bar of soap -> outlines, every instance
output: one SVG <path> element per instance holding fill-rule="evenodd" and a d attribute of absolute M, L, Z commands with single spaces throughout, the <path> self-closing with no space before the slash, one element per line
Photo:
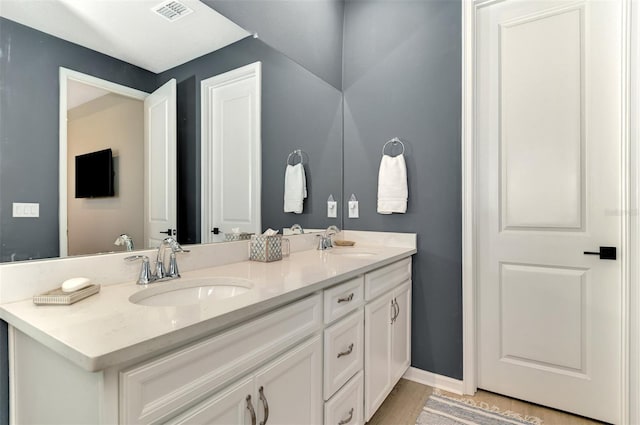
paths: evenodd
<path fill-rule="evenodd" d="M 91 285 L 91 280 L 87 278 L 81 277 L 73 278 L 67 280 L 62 283 L 61 288 L 63 292 L 68 293 L 74 292 L 84 288 Z"/>
<path fill-rule="evenodd" d="M 351 246 L 355 245 L 355 241 L 343 240 L 334 240 L 334 244 L 338 246 Z"/>

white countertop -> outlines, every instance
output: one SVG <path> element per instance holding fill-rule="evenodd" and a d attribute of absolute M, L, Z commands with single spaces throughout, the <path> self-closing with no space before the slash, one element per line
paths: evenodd
<path fill-rule="evenodd" d="M 325 251 L 310 250 L 295 252 L 281 261 L 266 263 L 246 261 L 182 273 L 182 280 L 206 277 L 229 277 L 249 280 L 254 285 L 250 291 L 232 298 L 183 307 L 161 307 L 137 305 L 128 301 L 131 295 L 146 288 L 133 281 L 101 287 L 100 293 L 69 306 L 35 306 L 31 299 L 0 305 L 0 317 L 14 327 L 88 371 L 93 372 L 156 353 L 161 353 L 214 333 L 302 297 L 414 254 L 416 248 L 358 245 L 357 248 L 338 247 Z M 362 257 L 336 254 L 345 250 L 370 252 L 376 254 Z M 155 283 L 147 287 L 178 282 L 179 280 Z"/>

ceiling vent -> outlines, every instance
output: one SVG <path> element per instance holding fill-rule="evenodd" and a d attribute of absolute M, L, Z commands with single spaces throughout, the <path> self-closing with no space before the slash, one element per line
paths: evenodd
<path fill-rule="evenodd" d="M 153 12 L 161 16 L 167 20 L 172 22 L 192 13 L 193 10 L 178 1 L 173 0 L 168 2 L 164 2 L 152 8 Z"/>

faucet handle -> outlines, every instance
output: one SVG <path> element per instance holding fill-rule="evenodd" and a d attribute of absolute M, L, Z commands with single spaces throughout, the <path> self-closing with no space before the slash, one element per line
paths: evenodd
<path fill-rule="evenodd" d="M 134 261 L 140 259 L 142 260 L 142 264 L 138 279 L 137 284 L 141 285 L 145 285 L 150 283 L 153 279 L 150 266 L 149 259 L 146 255 L 134 255 L 132 256 L 127 256 L 124 260 L 129 262 Z"/>
<path fill-rule="evenodd" d="M 173 278 L 180 277 L 175 251 L 170 254 L 169 270 L 167 276 Z"/>

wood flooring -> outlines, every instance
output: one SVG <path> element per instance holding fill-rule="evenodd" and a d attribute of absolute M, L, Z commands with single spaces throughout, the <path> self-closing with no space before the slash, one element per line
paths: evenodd
<path fill-rule="evenodd" d="M 427 399 L 433 391 L 431 387 L 407 380 L 401 379 L 376 413 L 367 424 L 372 425 L 415 425 L 418 416 Z M 477 402 L 485 402 L 492 406 L 496 406 L 503 411 L 510 410 L 525 415 L 531 415 L 540 418 L 544 425 L 592 425 L 601 423 L 595 421 L 556 410 L 480 390 L 473 396 L 462 396 L 446 392 L 442 393 L 455 398 L 473 400 Z"/>

